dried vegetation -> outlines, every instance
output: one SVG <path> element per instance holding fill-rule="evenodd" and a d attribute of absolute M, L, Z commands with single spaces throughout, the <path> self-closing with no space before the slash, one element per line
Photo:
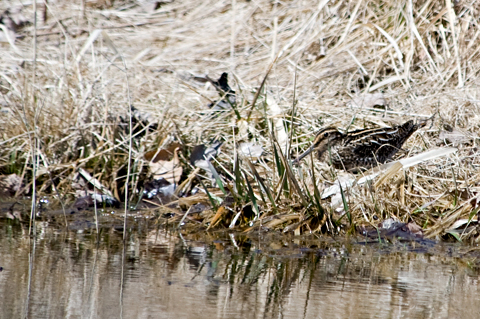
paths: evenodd
<path fill-rule="evenodd" d="M 33 187 L 41 195 L 50 195 L 67 203 L 78 197 L 79 169 L 95 178 L 98 193 L 110 189 L 112 196 L 123 202 L 127 183 L 129 204 L 137 203 L 148 180 L 166 173 L 174 190 L 167 206 L 156 194 L 142 203 L 160 206 L 160 220 L 172 222 L 189 230 L 231 228 L 244 230 L 276 229 L 297 234 L 352 232 L 356 226 L 374 225 L 388 218 L 419 224 L 428 237 L 478 240 L 477 217 L 480 180 L 477 142 L 480 123 L 478 92 L 480 63 L 479 28 L 480 5 L 475 1 L 273 1 L 134 1 L 49 1 L 37 6 L 37 26 L 33 24 L 34 6 L 21 7 L 22 18 L 11 10 L 2 14 L 2 53 L 0 57 L 1 129 L 0 172 L 5 175 L 16 173 L 23 182 L 23 190 L 15 189 L 16 194 L 32 195 Z M 404 146 L 403 158 L 436 148 L 457 147 L 457 152 L 424 160 L 409 167 L 396 166 L 365 183 L 357 183 L 362 176 L 332 170 L 328 165 L 307 159 L 297 168 L 289 160 L 309 145 L 316 130 L 331 124 L 347 129 L 392 125 L 411 119 L 420 120 L 437 112 L 433 126 L 415 133 Z M 236 92 L 235 101 L 221 100 L 212 82 L 228 71 L 230 87 Z M 213 152 L 203 165 L 191 160 L 193 150 L 203 143 L 202 156 L 211 145 Z M 12 6 L 8 1 L 0 4 L 1 11 Z M 162 161 L 166 170 L 151 163 Z M 342 184 L 336 191 L 329 187 Z M 82 191 L 92 186 L 84 183 Z"/>

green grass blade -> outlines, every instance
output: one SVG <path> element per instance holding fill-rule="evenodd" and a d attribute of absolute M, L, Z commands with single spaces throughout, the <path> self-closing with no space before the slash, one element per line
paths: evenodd
<path fill-rule="evenodd" d="M 204 189 L 214 210 L 216 211 L 218 209 L 217 204 L 216 204 L 214 199 L 204 184 L 201 179 L 197 176 L 197 179 L 200 183 Z"/>
<path fill-rule="evenodd" d="M 235 154 L 234 163 L 234 167 L 235 185 L 236 191 L 239 197 L 243 198 L 244 194 L 245 184 L 243 180 L 243 176 L 240 171 L 240 162 L 239 158 L 237 154 Z"/>
<path fill-rule="evenodd" d="M 224 188 L 223 183 L 218 173 L 214 167 L 211 163 L 210 161 L 207 161 L 209 168 L 212 173 L 212 174 L 215 179 L 218 186 L 222 192 L 226 195 L 227 195 L 227 193 Z"/>
<path fill-rule="evenodd" d="M 341 185 L 341 183 L 339 183 L 340 190 L 343 204 L 344 209 L 350 224 L 351 226 L 352 224 L 352 217 L 350 213 L 348 203 L 345 194 Z"/>
<path fill-rule="evenodd" d="M 244 171 L 244 176 L 248 189 L 248 194 L 251 201 L 253 205 L 255 211 L 257 215 L 257 219 L 260 215 L 260 211 L 258 207 L 255 195 L 252 187 L 247 177 L 245 172 Z"/>
<path fill-rule="evenodd" d="M 276 208 L 276 204 L 271 191 L 265 184 L 263 180 L 258 173 L 254 165 L 249 161 L 246 163 L 248 163 L 257 182 L 262 189 L 266 194 L 270 202 L 274 208 L 275 210 Z M 262 193 L 260 193 L 262 196 L 263 197 Z"/>

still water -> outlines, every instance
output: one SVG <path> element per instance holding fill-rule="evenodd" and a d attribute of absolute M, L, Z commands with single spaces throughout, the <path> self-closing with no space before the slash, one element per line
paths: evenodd
<path fill-rule="evenodd" d="M 362 318 L 480 318 L 479 255 L 475 247 L 458 244 L 365 243 L 352 239 L 333 239 L 299 238 L 276 235 L 204 234 L 186 237 L 174 231 L 153 228 L 149 224 L 138 225 L 129 232 L 124 246 L 121 232 L 104 227 L 97 239 L 95 229 L 67 230 L 42 223 L 38 223 L 36 239 L 30 239 L 27 226 L 0 219 L 0 318 Z"/>

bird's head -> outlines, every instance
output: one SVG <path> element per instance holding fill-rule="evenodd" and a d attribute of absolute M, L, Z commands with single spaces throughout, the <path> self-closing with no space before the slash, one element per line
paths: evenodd
<path fill-rule="evenodd" d="M 328 127 L 321 130 L 317 133 L 315 138 L 311 146 L 303 153 L 296 158 L 294 162 L 296 164 L 313 151 L 317 152 L 317 157 L 321 158 L 325 151 L 327 151 L 329 147 L 333 147 L 338 143 L 344 138 L 345 134 L 341 132 L 335 127 Z"/>

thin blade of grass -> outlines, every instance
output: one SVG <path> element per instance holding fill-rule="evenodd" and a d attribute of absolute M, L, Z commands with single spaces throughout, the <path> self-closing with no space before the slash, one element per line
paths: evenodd
<path fill-rule="evenodd" d="M 274 209 L 276 209 L 276 205 L 271 191 L 265 184 L 263 180 L 258 173 L 254 165 L 249 161 L 247 162 L 254 176 L 257 181 L 257 182 L 263 190 L 267 195 L 268 198 Z"/>
<path fill-rule="evenodd" d="M 218 208 L 216 203 L 210 192 L 209 192 L 207 188 L 204 184 L 202 180 L 197 176 L 197 179 L 202 186 L 208 197 L 211 204 L 215 211 L 216 210 L 218 209 Z"/>
<path fill-rule="evenodd" d="M 280 146 L 273 136 L 272 135 L 272 139 L 273 139 L 278 151 L 279 157 L 287 173 L 288 180 L 295 190 L 299 196 L 302 202 L 302 203 L 305 207 L 309 205 L 307 199 L 303 193 L 291 169 L 291 168 L 282 152 Z"/>
<path fill-rule="evenodd" d="M 207 161 L 209 168 L 218 186 L 225 196 L 227 193 L 224 188 L 223 183 L 218 173 L 214 167 L 211 163 L 210 161 Z"/>
<path fill-rule="evenodd" d="M 322 219 L 325 215 L 325 211 L 321 204 L 321 195 L 318 189 L 316 181 L 315 171 L 313 163 L 313 151 L 311 154 L 311 164 L 312 178 L 314 190 L 314 202 L 320 214 L 319 213 L 319 218 Z"/>
<path fill-rule="evenodd" d="M 277 60 L 277 58 L 275 58 L 274 61 L 272 61 L 268 68 L 266 73 L 262 81 L 260 86 L 256 92 L 251 104 L 250 108 L 247 114 L 247 121 L 249 121 L 250 120 L 253 109 L 260 94 L 260 93 L 264 86 L 270 72 L 272 68 Z"/>
<path fill-rule="evenodd" d="M 352 217 L 349 210 L 349 207 L 345 194 L 341 185 L 341 183 L 339 184 L 342 200 L 343 206 L 346 214 L 349 221 L 350 225 L 352 225 Z"/>
<path fill-rule="evenodd" d="M 247 177 L 245 172 L 244 171 L 244 175 L 247 186 L 248 191 L 248 195 L 251 201 L 255 211 L 256 215 L 255 221 L 260 215 L 260 211 L 258 207 L 256 198 L 252 187 Z"/>
<path fill-rule="evenodd" d="M 244 194 L 245 183 L 243 181 L 243 177 L 240 171 L 240 161 L 237 152 L 235 152 L 234 165 L 235 185 L 236 191 L 239 197 L 243 198 Z"/>

